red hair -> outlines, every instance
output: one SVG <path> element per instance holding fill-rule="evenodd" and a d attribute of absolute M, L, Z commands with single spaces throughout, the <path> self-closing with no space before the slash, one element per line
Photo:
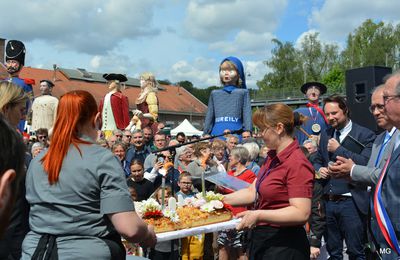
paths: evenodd
<path fill-rule="evenodd" d="M 64 158 L 68 151 L 71 144 L 75 146 L 81 154 L 81 150 L 79 149 L 78 144 L 90 144 L 90 143 L 79 138 L 79 128 L 88 122 L 93 121 L 97 113 L 97 104 L 93 96 L 89 92 L 81 90 L 76 90 L 64 94 L 60 99 L 57 111 L 57 113 L 50 146 L 46 154 L 41 161 L 45 171 L 48 175 L 49 184 L 57 183 Z"/>

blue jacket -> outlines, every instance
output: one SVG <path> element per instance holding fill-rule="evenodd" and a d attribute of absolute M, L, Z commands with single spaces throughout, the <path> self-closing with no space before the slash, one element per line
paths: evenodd
<path fill-rule="evenodd" d="M 341 156 L 347 158 L 351 158 L 357 165 L 367 165 L 369 158 L 371 154 L 372 146 L 376 136 L 372 131 L 353 122 L 352 123 L 352 129 L 336 151 L 331 155 L 327 150 L 327 144 L 329 139 L 333 137 L 334 129 L 330 128 L 321 133 L 320 143 L 318 149 L 318 153 L 314 160 L 313 164 L 316 171 L 317 171 L 322 167 L 328 167 L 329 160 L 335 161 L 336 156 Z M 353 182 L 348 182 L 349 189 L 358 208 L 365 216 L 368 212 L 368 199 L 369 199 L 366 185 L 360 184 Z M 355 146 L 359 145 L 351 139 L 353 138 L 363 145 L 359 147 L 359 151 L 353 151 L 344 147 Z M 327 185 L 330 180 L 328 179 L 322 184 Z"/>

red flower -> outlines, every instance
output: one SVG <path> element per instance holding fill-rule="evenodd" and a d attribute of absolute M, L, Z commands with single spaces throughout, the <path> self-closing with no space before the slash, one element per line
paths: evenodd
<path fill-rule="evenodd" d="M 163 215 L 161 211 L 160 210 L 156 210 L 154 211 L 150 211 L 146 212 L 143 214 L 143 218 L 153 218 L 162 217 Z"/>

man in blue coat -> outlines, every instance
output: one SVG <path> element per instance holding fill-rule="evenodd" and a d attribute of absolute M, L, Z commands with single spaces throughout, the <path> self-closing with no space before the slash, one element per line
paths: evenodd
<path fill-rule="evenodd" d="M 366 165 L 370 157 L 372 145 L 376 136 L 372 131 L 351 121 L 349 109 L 343 97 L 337 95 L 333 95 L 324 99 L 324 111 L 330 126 L 327 130 L 321 133 L 320 142 L 317 155 L 314 161 L 315 170 L 326 180 L 323 183 L 323 196 L 326 213 L 326 235 L 327 249 L 331 259 L 343 259 L 343 238 L 347 246 L 347 253 L 350 259 L 365 260 L 364 247 L 366 240 L 365 234 L 366 218 L 368 211 L 368 197 L 367 186 L 351 182 L 345 179 L 341 179 L 329 178 L 329 172 L 328 165 L 336 161 L 336 157 L 339 156 L 346 158 L 350 158 L 357 164 L 362 165 Z"/>

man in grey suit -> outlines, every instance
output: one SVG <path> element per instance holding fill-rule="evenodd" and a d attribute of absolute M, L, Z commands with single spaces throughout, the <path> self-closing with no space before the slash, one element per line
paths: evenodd
<path fill-rule="evenodd" d="M 370 111 L 376 119 L 377 125 L 385 131 L 378 135 L 373 144 L 372 149 L 371 156 L 366 166 L 356 164 L 350 159 L 339 156 L 336 159 L 336 163 L 330 166 L 330 175 L 337 178 L 342 177 L 347 177 L 350 175 L 352 181 L 359 182 L 372 186 L 375 186 L 378 180 L 380 174 L 392 150 L 396 140 L 398 132 L 391 122 L 389 122 L 385 113 L 383 95 L 385 85 L 381 85 L 373 90 L 371 101 Z M 373 252 L 376 246 L 380 248 L 387 246 L 384 244 L 374 245 L 384 237 L 379 237 L 379 230 L 376 221 L 375 216 L 372 211 L 370 222 L 370 225 L 372 233 L 370 231 L 369 238 Z"/>

